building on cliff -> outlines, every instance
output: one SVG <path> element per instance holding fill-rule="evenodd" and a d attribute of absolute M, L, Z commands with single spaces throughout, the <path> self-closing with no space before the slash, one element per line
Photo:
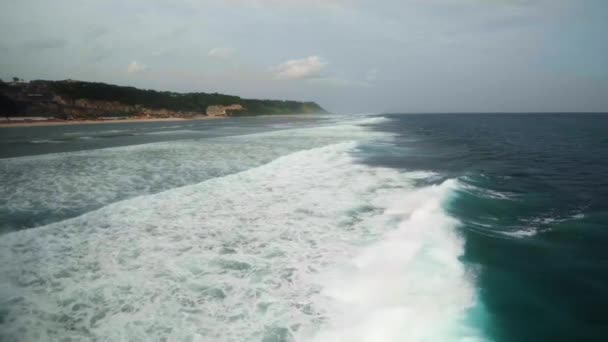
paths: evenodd
<path fill-rule="evenodd" d="M 227 117 L 232 116 L 236 113 L 240 112 L 244 112 L 246 109 L 242 105 L 238 104 L 234 104 L 229 106 L 213 105 L 207 107 L 206 112 L 207 116 L 212 117 Z"/>

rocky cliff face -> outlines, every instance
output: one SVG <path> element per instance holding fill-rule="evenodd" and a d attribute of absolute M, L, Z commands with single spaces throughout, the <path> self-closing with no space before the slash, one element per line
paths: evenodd
<path fill-rule="evenodd" d="M 68 100 L 58 97 L 58 103 L 60 103 L 63 110 L 63 114 L 69 118 L 92 118 L 115 117 L 157 118 L 168 118 L 172 117 L 189 118 L 204 115 L 206 113 L 186 111 L 176 111 L 165 109 L 146 108 L 140 105 L 128 105 L 115 101 L 106 101 L 82 99 Z"/>
<path fill-rule="evenodd" d="M 244 107 L 238 104 L 232 104 L 234 105 L 226 106 L 217 106 L 219 105 L 208 106 L 206 112 L 207 116 L 214 117 L 225 117 L 234 115 L 236 113 L 242 112 L 246 110 Z"/>

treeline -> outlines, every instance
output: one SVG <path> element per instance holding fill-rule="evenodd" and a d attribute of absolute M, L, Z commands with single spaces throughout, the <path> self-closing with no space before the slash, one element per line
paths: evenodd
<path fill-rule="evenodd" d="M 1 93 L 0 94 L 0 115 L 7 117 L 14 115 L 19 112 L 19 107 L 16 101 L 15 101 L 9 97 Z"/>
<path fill-rule="evenodd" d="M 314 102 L 245 99 L 235 96 L 213 93 L 178 93 L 174 92 L 138 89 L 134 87 L 119 86 L 102 83 L 75 81 L 49 81 L 49 86 L 60 96 L 70 99 L 82 99 L 119 102 L 126 105 L 139 105 L 149 108 L 204 113 L 209 105 L 226 105 L 239 104 L 246 108 L 245 115 L 289 114 L 312 113 L 326 113 L 324 109 Z"/>
<path fill-rule="evenodd" d="M 0 79 L 0 115 L 7 117 L 11 116 L 15 114 L 19 111 L 19 107 L 17 102 L 10 97 L 4 94 L 5 90 L 8 89 L 8 85 Z"/>

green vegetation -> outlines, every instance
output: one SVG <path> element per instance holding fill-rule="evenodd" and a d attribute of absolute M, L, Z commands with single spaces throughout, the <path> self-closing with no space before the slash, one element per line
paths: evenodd
<path fill-rule="evenodd" d="M 240 97 L 215 93 L 180 93 L 164 91 L 146 90 L 130 87 L 88 82 L 74 81 L 53 81 L 48 83 L 54 91 L 64 98 L 73 99 L 82 99 L 119 102 L 126 105 L 139 105 L 149 108 L 204 113 L 209 105 L 223 105 L 240 104 L 248 110 L 241 115 L 293 114 L 316 113 L 327 113 L 324 109 L 314 102 L 306 102 L 271 100 L 244 99 Z"/>
<path fill-rule="evenodd" d="M 7 119 L 11 116 L 15 115 L 18 111 L 18 106 L 16 102 L 12 99 L 4 94 L 0 93 L 0 113 L 4 115 Z"/>

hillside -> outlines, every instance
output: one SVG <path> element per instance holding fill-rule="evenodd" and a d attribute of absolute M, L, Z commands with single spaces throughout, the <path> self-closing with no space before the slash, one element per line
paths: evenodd
<path fill-rule="evenodd" d="M 0 90 L 5 96 L 0 109 L 2 115 L 21 116 L 33 115 L 38 116 L 50 116 L 70 118 L 86 118 L 135 116 L 156 117 L 189 117 L 206 115 L 208 107 L 239 105 L 243 109 L 226 114 L 232 116 L 321 113 L 327 113 L 322 107 L 313 102 L 247 99 L 236 96 L 213 93 L 184 93 L 139 89 L 134 87 L 120 86 L 102 83 L 67 80 L 63 81 L 49 81 L 39 80 L 26 83 L 2 83 Z M 14 103 L 7 102 L 7 98 Z"/>

